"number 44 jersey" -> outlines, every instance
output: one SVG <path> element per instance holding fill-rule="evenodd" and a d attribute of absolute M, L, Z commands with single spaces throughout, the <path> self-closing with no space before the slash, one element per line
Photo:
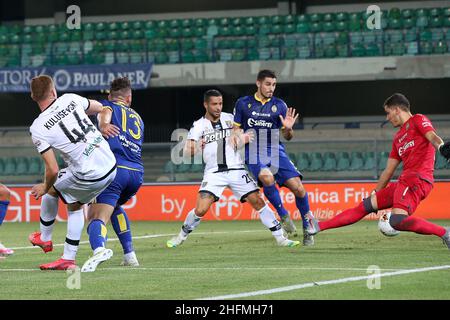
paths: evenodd
<path fill-rule="evenodd" d="M 115 166 L 116 162 L 115 158 L 108 144 L 101 134 L 95 127 L 85 112 L 89 109 L 89 100 L 76 94 L 64 94 L 47 107 L 35 120 L 30 128 L 30 131 L 34 145 L 41 154 L 52 148 L 60 151 L 65 161 L 68 162 L 68 169 L 71 170 L 75 177 L 82 180 L 93 180 L 101 178 Z"/>

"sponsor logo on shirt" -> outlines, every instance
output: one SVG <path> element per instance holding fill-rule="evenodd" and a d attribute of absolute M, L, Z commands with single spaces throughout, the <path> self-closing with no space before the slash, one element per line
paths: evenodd
<path fill-rule="evenodd" d="M 249 127 L 255 127 L 253 126 L 260 127 L 272 128 L 273 124 L 274 123 L 268 122 L 265 120 L 256 120 L 252 118 L 249 118 L 247 123 Z"/>
<path fill-rule="evenodd" d="M 271 117 L 271 114 L 267 113 L 261 113 L 254 111 L 252 113 L 253 116 L 264 117 Z"/>
<path fill-rule="evenodd" d="M 97 136 L 91 145 L 90 143 L 85 149 L 83 152 L 83 156 L 84 154 L 87 158 L 95 149 L 95 148 L 99 147 L 99 143 L 103 140 L 102 136 Z"/>
<path fill-rule="evenodd" d="M 398 153 L 401 157 L 405 152 L 406 150 L 414 146 L 415 144 L 414 145 L 414 140 L 411 141 L 407 143 L 403 146 L 398 149 Z"/>
<path fill-rule="evenodd" d="M 220 140 L 224 139 L 231 136 L 231 131 L 230 129 L 227 129 L 223 130 L 217 130 L 211 133 L 207 134 L 204 135 L 205 144 L 206 144 Z"/>
<path fill-rule="evenodd" d="M 406 137 L 407 137 L 408 133 L 406 133 L 397 141 L 400 143 L 402 143 Z"/>

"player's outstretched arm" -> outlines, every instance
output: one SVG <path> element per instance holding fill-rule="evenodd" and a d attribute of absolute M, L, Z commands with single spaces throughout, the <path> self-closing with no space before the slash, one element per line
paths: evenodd
<path fill-rule="evenodd" d="M 106 138 L 111 138 L 116 136 L 119 135 L 120 130 L 121 129 L 116 126 L 112 124 L 111 125 L 112 114 L 112 110 L 107 107 L 103 107 L 101 112 L 98 115 L 98 123 L 99 129 L 102 135 Z"/>
<path fill-rule="evenodd" d="M 282 123 L 283 126 L 281 130 L 284 138 L 289 141 L 293 138 L 293 127 L 299 115 L 300 114 L 296 114 L 296 112 L 294 108 L 288 108 L 285 119 L 282 115 L 280 115 L 280 119 Z"/>
<path fill-rule="evenodd" d="M 235 151 L 236 150 L 242 148 L 245 144 L 250 143 L 254 140 L 255 135 L 253 131 L 249 130 L 245 133 L 244 132 L 238 125 L 234 125 L 230 139 L 231 144 Z"/>
<path fill-rule="evenodd" d="M 441 155 L 445 157 L 447 161 L 450 161 L 450 142 L 443 143 L 445 142 L 433 131 L 430 131 L 425 134 L 425 136 L 441 154 Z"/>
<path fill-rule="evenodd" d="M 196 141 L 191 139 L 187 140 L 183 150 L 184 156 L 188 157 L 192 157 L 193 156 L 202 150 L 203 150 L 205 143 L 204 139 L 202 137 L 198 142 Z"/>
<path fill-rule="evenodd" d="M 392 158 L 388 158 L 386 167 L 385 169 L 380 176 L 375 191 L 378 191 L 386 187 L 387 185 L 390 181 L 396 169 L 400 163 L 400 161 L 396 159 Z"/>
<path fill-rule="evenodd" d="M 52 186 L 56 182 L 59 169 L 55 155 L 51 148 L 41 154 L 44 161 L 45 167 L 45 171 L 44 182 L 40 184 L 33 186 L 31 194 L 38 200 L 41 196 L 45 195 Z"/>
<path fill-rule="evenodd" d="M 100 113 L 103 109 L 103 105 L 99 102 L 96 100 L 88 99 L 89 101 L 89 107 L 86 111 L 86 114 L 89 115 L 94 115 Z"/>

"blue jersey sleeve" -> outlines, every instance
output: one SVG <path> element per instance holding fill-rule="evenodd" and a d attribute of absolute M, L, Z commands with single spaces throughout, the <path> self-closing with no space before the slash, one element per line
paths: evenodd
<path fill-rule="evenodd" d="M 234 124 L 240 126 L 238 127 L 242 127 L 243 115 L 244 106 L 243 99 L 238 99 L 235 105 L 234 112 Z"/>

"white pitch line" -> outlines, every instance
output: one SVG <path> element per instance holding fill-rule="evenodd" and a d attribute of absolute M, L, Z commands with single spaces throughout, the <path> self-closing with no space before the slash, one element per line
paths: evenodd
<path fill-rule="evenodd" d="M 267 230 L 245 230 L 241 231 L 228 231 L 206 232 L 200 232 L 194 233 L 191 235 L 214 235 L 219 234 L 242 233 L 250 233 L 267 232 Z M 172 234 L 157 234 L 153 235 L 137 236 L 131 238 L 134 240 L 146 239 L 153 238 L 158 238 L 163 237 L 174 236 L 178 234 L 176 234 L 170 233 Z M 35 246 L 27 246 L 23 247 L 13 247 L 9 249 L 17 250 L 36 249 L 40 249 L 39 247 Z M 111 238 L 107 240 L 113 242 L 115 241 L 119 241 L 119 239 L 117 238 Z M 89 241 L 80 241 L 80 245 L 83 244 L 89 244 Z M 60 247 L 65 245 L 63 244 L 55 244 L 52 246 L 56 247 Z"/>
<path fill-rule="evenodd" d="M 220 300 L 240 298 L 245 298 L 255 296 L 271 294 L 290 291 L 302 289 L 317 286 L 322 286 L 334 284 L 352 282 L 376 278 L 381 277 L 387 277 L 407 274 L 431 271 L 439 270 L 450 269 L 450 265 L 439 266 L 422 268 L 397 271 L 393 272 L 382 273 L 378 275 L 373 275 L 375 274 L 365 276 L 351 277 L 325 281 L 311 282 L 307 283 L 288 286 L 276 288 L 242 293 L 208 297 L 196 299 L 197 300 Z"/>
<path fill-rule="evenodd" d="M 264 270 L 303 270 L 314 271 L 312 270 L 321 271 L 366 271 L 368 268 L 341 268 L 337 267 L 333 268 L 307 267 L 210 267 L 212 268 L 204 267 L 178 267 L 180 268 L 172 267 L 108 267 L 106 268 L 97 269 L 100 273 L 103 270 L 114 271 L 118 271 L 125 272 L 129 270 L 133 271 L 137 270 L 146 271 L 160 271 L 168 270 L 181 271 L 204 270 L 204 271 L 213 270 L 246 271 L 246 270 L 250 271 L 257 270 L 259 271 Z M 0 268 L 0 272 L 16 272 L 37 271 L 41 271 L 35 268 L 25 269 L 4 269 Z M 380 269 L 380 271 L 397 270 L 404 270 L 406 269 L 387 268 L 385 269 Z"/>

